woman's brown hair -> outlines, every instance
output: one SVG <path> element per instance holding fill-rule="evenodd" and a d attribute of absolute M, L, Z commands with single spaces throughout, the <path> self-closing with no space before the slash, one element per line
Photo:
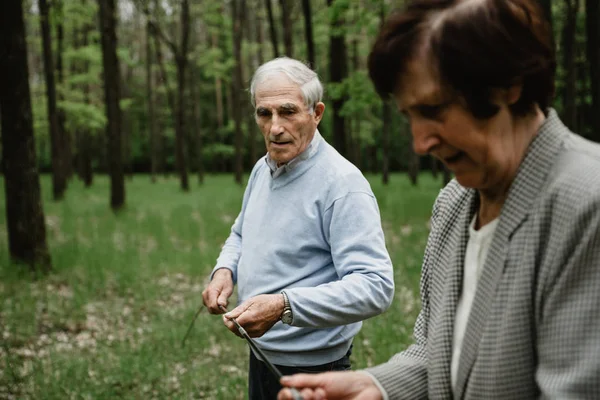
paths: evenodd
<path fill-rule="evenodd" d="M 556 66 L 554 46 L 550 27 L 543 11 L 536 0 L 412 0 L 402 11 L 393 13 L 384 24 L 370 53 L 368 64 L 370 77 L 380 96 L 387 97 L 399 89 L 400 79 L 410 61 L 425 49 L 442 84 L 464 98 L 468 108 L 475 117 L 483 119 L 491 117 L 498 112 L 498 107 L 491 101 L 492 89 L 522 85 L 521 97 L 511 108 L 514 115 L 519 116 L 530 112 L 536 103 L 544 112 L 550 105 L 554 92 L 554 79 Z"/>

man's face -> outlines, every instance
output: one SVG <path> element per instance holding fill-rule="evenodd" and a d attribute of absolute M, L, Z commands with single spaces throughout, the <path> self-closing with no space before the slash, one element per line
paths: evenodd
<path fill-rule="evenodd" d="M 299 86 L 291 81 L 284 75 L 279 75 L 259 84 L 255 93 L 255 115 L 257 124 L 265 139 L 265 145 L 270 157 L 280 165 L 285 164 L 303 152 L 312 140 L 317 127 L 322 117 L 325 107 L 323 103 L 318 103 L 312 113 L 305 104 Z"/>

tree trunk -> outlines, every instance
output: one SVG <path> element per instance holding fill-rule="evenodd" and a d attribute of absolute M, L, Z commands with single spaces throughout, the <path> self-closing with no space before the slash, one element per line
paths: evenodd
<path fill-rule="evenodd" d="M 117 46 L 116 27 L 116 17 L 115 0 L 98 0 L 101 32 L 101 38 L 103 65 L 104 86 L 107 121 L 107 154 L 111 186 L 111 196 L 110 203 L 113 210 L 121 209 L 125 203 L 125 190 L 122 157 L 121 128 L 120 89 L 119 85 L 120 75 L 119 62 L 116 51 Z"/>
<path fill-rule="evenodd" d="M 281 8 L 281 12 L 283 28 L 283 37 L 286 56 L 293 58 L 293 22 L 290 16 L 292 12 L 293 4 L 290 0 L 280 0 Z"/>
<path fill-rule="evenodd" d="M 388 99 L 383 99 L 382 108 L 383 116 L 382 120 L 383 124 L 382 131 L 382 139 L 381 143 L 382 147 L 382 181 L 386 186 L 389 182 L 389 149 L 391 125 L 391 111 Z M 383 26 L 386 14 L 385 9 L 385 1 L 382 0 L 380 4 L 380 27 Z M 375 160 L 376 156 L 372 159 Z"/>
<path fill-rule="evenodd" d="M 258 44 L 256 53 L 255 54 L 257 58 L 258 63 L 255 67 L 255 69 L 264 63 L 263 45 L 264 41 L 263 18 L 262 14 L 258 7 L 254 8 L 256 13 L 255 16 L 256 17 L 254 26 L 255 28 L 255 35 L 256 43 Z"/>
<path fill-rule="evenodd" d="M 176 154 L 176 165 L 179 174 L 181 189 L 184 191 L 189 191 L 189 186 L 187 168 L 187 162 L 184 149 L 185 139 L 185 120 L 184 115 L 185 109 L 184 98 L 186 62 L 184 60 L 180 59 L 177 63 L 178 95 L 177 108 L 175 138 Z M 187 57 L 181 57 L 184 59 Z"/>
<path fill-rule="evenodd" d="M 310 0 L 302 0 L 302 4 L 305 26 L 305 38 L 307 49 L 307 55 L 309 64 L 312 69 L 316 69 L 314 44 L 312 26 L 312 20 Z"/>
<path fill-rule="evenodd" d="M 593 140 L 600 142 L 600 0 L 586 0 L 586 13 L 587 59 L 589 64 L 591 91 L 592 96 L 591 118 L 592 136 Z"/>
<path fill-rule="evenodd" d="M 162 68 L 160 68 L 156 71 L 154 71 L 154 83 L 156 84 L 157 90 L 153 93 L 155 94 L 156 118 L 156 131 L 155 135 L 157 162 L 157 173 L 162 173 L 167 176 L 166 160 L 165 141 L 166 140 L 164 132 L 164 120 L 160 111 L 165 109 L 164 100 L 159 94 L 159 85 L 162 79 L 162 74 L 161 72 Z M 155 47 L 155 55 L 159 54 Z M 157 58 L 156 60 L 160 67 L 160 65 Z M 154 45 L 159 45 L 155 41 Z"/>
<path fill-rule="evenodd" d="M 151 182 L 156 183 L 157 165 L 157 150 L 156 125 L 154 106 L 153 80 L 152 69 L 151 29 L 151 23 L 148 17 L 146 25 L 146 91 L 148 114 L 147 120 L 148 122 L 148 135 L 150 151 L 150 168 Z"/>
<path fill-rule="evenodd" d="M 81 166 L 81 174 L 86 188 L 88 188 L 92 185 L 93 181 L 92 156 L 93 152 L 92 149 L 92 145 L 94 142 L 93 137 L 87 129 L 81 132 L 82 143 L 80 143 L 81 155 L 82 155 Z M 88 82 L 83 84 L 84 103 L 90 105 L 90 86 Z M 93 27 L 87 24 L 83 31 L 83 36 L 82 45 L 87 48 L 89 34 Z M 84 70 L 86 73 L 89 69 L 89 62 L 84 62 Z M 85 3 L 86 0 L 81 1 Z"/>
<path fill-rule="evenodd" d="M 158 73 L 160 77 L 157 81 L 162 81 L 166 95 L 167 105 L 173 116 L 175 113 L 175 102 L 173 93 L 169 84 L 168 76 L 163 61 L 161 45 L 156 32 L 153 26 L 152 31 L 154 39 L 154 47 L 156 54 L 156 58 L 159 69 Z M 168 168 L 166 160 L 166 138 L 163 132 L 164 125 L 162 120 L 158 122 L 159 126 L 158 131 L 161 133 L 158 138 L 160 149 L 160 165 L 159 169 L 163 172 L 165 177 L 168 177 Z M 161 104 L 157 104 L 159 109 L 161 109 Z"/>
<path fill-rule="evenodd" d="M 57 37 L 58 41 L 57 46 L 57 65 L 58 85 L 59 89 L 58 96 L 59 101 L 63 100 L 64 96 L 62 92 L 64 89 L 63 56 L 64 50 L 64 30 L 63 26 L 64 20 L 64 1 L 61 0 L 56 3 L 58 9 L 57 32 Z M 61 132 L 63 141 L 62 150 L 65 170 L 64 175 L 67 180 L 73 176 L 73 149 L 71 133 L 66 128 L 66 115 L 63 109 L 59 107 L 58 110 L 58 120 L 59 132 Z"/>
<path fill-rule="evenodd" d="M 177 118 L 176 137 L 176 161 L 179 172 L 182 191 L 189 191 L 188 175 L 187 170 L 187 162 L 184 149 L 186 133 L 185 116 L 185 106 L 184 98 L 185 82 L 187 63 L 187 58 L 189 39 L 190 24 L 189 1 L 183 0 L 181 16 L 181 43 L 178 54 L 174 47 L 173 50 L 176 55 L 178 84 Z"/>
<path fill-rule="evenodd" d="M 235 126 L 235 164 L 234 168 L 235 178 L 235 182 L 242 185 L 243 165 L 242 147 L 243 137 L 241 124 L 242 120 L 241 112 L 242 106 L 240 100 L 240 93 L 242 90 L 242 61 L 241 54 L 242 26 L 241 28 L 242 19 L 239 0 L 232 0 L 233 32 L 232 36 L 233 40 L 233 51 L 235 64 L 233 74 L 232 96 L 233 114 Z"/>
<path fill-rule="evenodd" d="M 576 67 L 576 39 L 575 35 L 576 31 L 576 21 L 579 4 L 579 0 L 565 0 L 567 11 L 566 19 L 563 31 L 563 45 L 562 49 L 563 55 L 563 65 L 565 72 L 564 109 L 564 123 L 572 130 L 576 131 L 577 114 L 576 103 L 576 82 L 577 78 Z"/>
<path fill-rule="evenodd" d="M 124 174 L 130 179 L 132 179 L 132 165 L 131 154 L 133 122 L 131 113 L 126 111 L 126 112 L 122 114 L 122 123 L 121 121 L 122 131 L 123 164 Z M 124 76 L 122 80 L 122 99 L 131 99 L 132 95 L 129 85 L 133 82 L 133 69 L 126 65 Z"/>
<path fill-rule="evenodd" d="M 389 153 L 390 141 L 391 119 L 391 114 L 390 105 L 388 101 L 383 101 L 382 108 L 383 115 L 382 118 L 383 123 L 382 132 L 382 181 L 385 186 L 389 183 Z"/>
<path fill-rule="evenodd" d="M 279 57 L 280 54 L 278 48 L 278 40 L 274 20 L 272 7 L 271 0 L 265 0 L 270 30 L 270 34 L 273 51 L 273 57 Z"/>
<path fill-rule="evenodd" d="M 59 127 L 58 115 L 56 97 L 56 89 L 54 77 L 54 65 L 53 61 L 49 22 L 49 8 L 46 0 L 39 0 L 40 18 L 43 47 L 44 66 L 47 98 L 47 107 L 50 137 L 51 138 L 53 197 L 54 200 L 60 200 L 64 197 L 64 193 L 66 189 L 66 183 L 63 150 L 64 148 L 64 142 Z"/>
<path fill-rule="evenodd" d="M 220 77 L 216 75 L 215 80 L 215 92 L 216 106 L 217 122 L 218 130 L 221 131 L 224 126 L 224 116 L 223 93 L 222 82 Z M 215 49 L 219 47 L 218 37 L 216 33 L 212 33 L 212 48 Z"/>
<path fill-rule="evenodd" d="M 449 183 L 452 178 L 450 170 L 447 167 L 443 166 L 443 186 L 445 186 Z"/>
<path fill-rule="evenodd" d="M 51 261 L 46 240 L 45 221 L 40 192 L 39 177 L 37 167 L 30 94 L 24 20 L 21 1 L 1 1 L 0 6 L 0 52 L 3 56 L 0 65 L 0 102 L 2 142 L 2 151 L 9 254 L 13 260 L 27 264 L 32 270 L 46 272 L 51 269 Z"/>
<path fill-rule="evenodd" d="M 439 171 L 439 163 L 437 159 L 433 156 L 430 156 L 431 169 L 432 175 L 434 179 L 437 179 Z"/>
<path fill-rule="evenodd" d="M 195 131 L 196 133 L 196 168 L 198 176 L 198 183 L 203 185 L 204 179 L 204 167 L 203 154 L 202 115 L 200 107 L 201 102 L 200 101 L 199 89 L 200 81 L 196 75 L 195 66 L 190 66 L 190 80 L 189 85 L 192 98 Z"/>
<path fill-rule="evenodd" d="M 356 167 L 362 170 L 361 149 L 362 145 L 361 143 L 360 128 L 361 118 L 355 117 L 348 121 L 353 127 L 349 133 L 351 140 L 351 145 L 350 149 L 349 154 L 352 154 L 352 160 Z M 352 47 L 352 67 L 353 73 L 359 70 L 358 41 L 358 40 L 355 36 L 351 43 Z"/>
<path fill-rule="evenodd" d="M 344 26 L 343 18 L 340 17 L 330 22 L 330 44 L 329 42 L 330 51 L 329 74 L 331 83 L 341 83 L 347 76 L 347 54 L 344 36 L 341 32 L 332 32 Z M 344 98 L 338 98 L 332 100 L 333 116 L 333 132 L 334 146 L 343 157 L 348 158 L 348 144 L 346 136 L 346 128 L 345 119 L 340 113 L 344 103 Z M 327 0 L 327 4 L 331 7 L 333 0 Z"/>
<path fill-rule="evenodd" d="M 261 37 L 259 30 L 261 29 L 258 14 L 257 8 L 250 7 L 245 19 L 245 37 L 250 38 L 254 37 L 257 44 L 257 50 L 248 55 L 247 68 L 243 68 L 243 82 L 249 82 L 251 74 L 262 64 Z M 252 107 L 251 102 L 246 99 L 244 101 L 248 125 L 248 136 L 247 138 L 249 154 L 249 167 L 252 169 L 257 160 L 257 143 L 258 131 L 254 116 L 254 110 Z"/>
<path fill-rule="evenodd" d="M 417 186 L 418 182 L 418 178 L 420 167 L 420 159 L 418 155 L 414 152 L 412 144 L 412 134 L 408 133 L 411 138 L 411 143 L 409 151 L 410 152 L 409 159 L 408 172 L 411 183 L 413 186 Z"/>
<path fill-rule="evenodd" d="M 190 12 L 188 0 L 183 0 L 182 5 L 180 21 L 181 33 L 181 39 L 179 47 L 165 36 L 157 23 L 151 23 L 151 29 L 154 36 L 161 39 L 168 45 L 174 56 L 177 69 L 177 100 L 176 105 L 167 83 L 167 75 L 162 60 L 162 54 L 160 50 L 160 44 L 156 41 L 157 58 L 165 84 L 171 109 L 175 118 L 175 160 L 176 166 L 180 179 L 180 184 L 183 191 L 189 191 L 189 187 L 186 154 L 184 150 L 186 134 L 185 115 L 185 86 L 190 27 Z M 158 1 L 154 1 L 155 8 L 158 8 Z M 149 14 L 146 8 L 146 13 Z"/>

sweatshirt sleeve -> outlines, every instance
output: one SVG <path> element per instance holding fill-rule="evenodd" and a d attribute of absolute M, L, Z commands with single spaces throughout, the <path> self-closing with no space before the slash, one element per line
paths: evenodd
<path fill-rule="evenodd" d="M 314 287 L 303 287 L 286 289 L 293 313 L 293 326 L 323 328 L 348 324 L 360 321 L 382 313 L 388 308 L 392 301 L 394 292 L 393 272 L 390 258 L 385 243 L 378 206 L 372 191 L 360 190 L 346 193 L 333 201 L 325 211 L 323 217 L 323 230 L 330 246 L 332 259 L 339 280 Z"/>
<path fill-rule="evenodd" d="M 247 204 L 255 178 L 261 168 L 265 163 L 263 157 L 255 164 L 244 193 L 241 210 L 234 222 L 231 228 L 230 234 L 226 240 L 217 259 L 216 265 L 213 269 L 210 276 L 211 281 L 217 269 L 225 268 L 231 271 L 234 284 L 237 283 L 237 269 L 242 247 L 242 229 L 244 220 L 244 216 Z"/>

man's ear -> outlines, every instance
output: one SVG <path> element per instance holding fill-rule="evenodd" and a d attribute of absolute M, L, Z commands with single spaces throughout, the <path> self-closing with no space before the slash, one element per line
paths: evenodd
<path fill-rule="evenodd" d="M 324 103 L 320 102 L 315 105 L 314 112 L 313 111 L 315 122 L 318 124 L 321 120 L 323 116 L 325 108 L 325 107 Z"/>

